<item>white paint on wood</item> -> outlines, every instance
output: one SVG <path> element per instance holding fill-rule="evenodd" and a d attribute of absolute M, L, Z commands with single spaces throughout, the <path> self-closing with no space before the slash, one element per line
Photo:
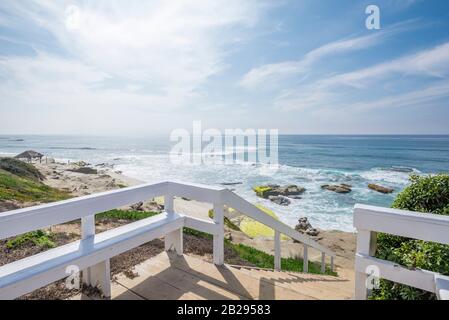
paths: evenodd
<path fill-rule="evenodd" d="M 182 228 L 173 231 L 165 235 L 165 250 L 168 251 L 174 251 L 179 255 L 183 255 L 183 232 Z"/>
<path fill-rule="evenodd" d="M 163 213 L 156 216 L 135 222 L 97 234 L 84 240 L 76 241 L 17 261 L 0 267 L 0 299 L 12 299 L 68 276 L 66 266 L 76 265 L 81 270 L 88 268 L 131 249 L 183 227 L 184 223 L 184 217 L 177 215 L 169 215 Z"/>
<path fill-rule="evenodd" d="M 435 242 L 443 244 L 449 244 L 449 237 L 448 233 L 449 227 L 449 216 L 438 215 L 429 213 L 421 213 L 395 209 L 370 206 L 357 204 L 354 211 L 354 226 L 359 230 L 369 230 L 422 240 Z"/>
<path fill-rule="evenodd" d="M 324 274 L 326 270 L 325 269 L 326 265 L 325 258 L 325 253 L 322 253 L 321 256 L 321 273 L 323 273 Z"/>
<path fill-rule="evenodd" d="M 214 263 L 219 265 L 224 263 L 224 204 L 272 228 L 277 232 L 279 239 L 281 233 L 305 244 L 305 249 L 310 246 L 333 257 L 335 253 L 270 216 L 245 200 L 226 189 L 194 184 L 175 182 L 162 182 L 154 184 L 148 184 L 105 192 L 39 206 L 0 213 L 0 239 L 6 238 L 45 227 L 78 219 L 82 219 L 82 240 L 71 243 L 0 267 L 0 298 L 14 298 L 67 276 L 66 266 L 75 265 L 85 272 L 87 284 L 99 284 L 108 296 L 109 258 L 159 237 L 167 236 L 169 246 L 173 245 L 178 254 L 182 254 L 182 227 L 190 227 L 213 235 Z M 138 202 L 154 198 L 161 195 L 166 196 L 165 207 L 167 212 L 151 218 L 145 219 L 95 235 L 95 214 Z M 173 196 L 178 196 L 214 204 L 215 211 L 214 222 L 181 215 L 174 212 L 173 203 Z M 280 268 L 280 248 L 276 257 Z M 280 242 L 275 246 L 280 246 Z"/>
<path fill-rule="evenodd" d="M 376 233 L 372 232 L 368 230 L 358 230 L 357 237 L 357 245 L 356 254 L 362 254 L 360 255 L 370 256 L 374 255 L 376 248 Z M 367 273 L 366 275 L 365 270 L 361 271 L 356 268 L 355 279 L 355 300 L 366 300 L 368 295 L 368 290 L 366 282 L 367 278 Z"/>
<path fill-rule="evenodd" d="M 392 262 L 379 259 L 373 257 L 375 251 L 376 233 L 380 232 L 427 241 L 431 241 L 443 244 L 449 244 L 449 217 L 427 213 L 422 213 L 386 208 L 362 205 L 356 204 L 354 214 L 354 226 L 358 229 L 355 268 L 356 273 L 355 284 L 355 299 L 366 299 L 368 293 L 366 283 L 368 269 L 372 270 L 375 266 L 379 271 L 379 277 L 392 281 L 435 293 L 440 297 L 439 286 L 444 288 L 444 281 L 439 284 L 437 279 L 441 279 L 442 275 L 425 270 L 417 269 L 412 270 Z M 441 293 L 443 296 L 447 293 L 442 289 Z"/>
<path fill-rule="evenodd" d="M 275 253 L 274 260 L 274 264 L 276 272 L 281 270 L 281 235 L 279 231 L 275 230 L 274 243 L 275 247 L 274 248 Z"/>
<path fill-rule="evenodd" d="M 194 217 L 188 216 L 184 216 L 185 218 L 185 227 L 186 227 L 203 232 L 213 235 L 219 233 L 219 230 L 220 226 L 209 220 L 202 219 Z"/>
<path fill-rule="evenodd" d="M 379 270 L 379 274 L 381 278 L 431 292 L 435 292 L 435 273 L 429 271 L 417 269 L 411 270 L 404 267 L 396 263 L 389 261 L 378 259 L 374 257 L 364 255 L 357 253 L 355 261 L 355 266 L 357 273 L 361 273 L 365 274 L 365 278 L 366 280 L 367 268 L 371 266 L 376 266 Z"/>
<path fill-rule="evenodd" d="M 304 273 L 308 273 L 308 247 L 305 243 L 303 246 L 303 271 Z"/>
<path fill-rule="evenodd" d="M 214 222 L 217 226 L 217 233 L 213 237 L 213 258 L 214 264 L 218 265 L 222 265 L 224 262 L 224 208 L 222 204 L 214 204 Z"/>
<path fill-rule="evenodd" d="M 435 275 L 436 293 L 439 300 L 449 300 L 449 277 L 447 276 L 439 275 Z"/>

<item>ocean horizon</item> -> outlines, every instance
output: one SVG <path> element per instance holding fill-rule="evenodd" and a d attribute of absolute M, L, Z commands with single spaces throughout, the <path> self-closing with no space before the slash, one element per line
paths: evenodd
<path fill-rule="evenodd" d="M 295 225 L 299 217 L 307 216 L 315 228 L 353 231 L 352 214 L 354 203 L 361 203 L 389 207 L 399 192 L 407 186 L 411 174 L 431 174 L 449 171 L 449 135 L 279 135 L 279 171 L 268 171 L 263 164 L 243 162 L 229 165 L 221 164 L 202 165 L 186 164 L 180 165 L 170 163 L 170 151 L 174 143 L 169 141 L 169 136 L 145 137 L 110 137 L 51 135 L 0 135 L 0 154 L 13 156 L 26 150 L 35 150 L 61 161 L 85 161 L 93 165 L 104 163 L 114 165 L 114 170 L 120 171 L 125 175 L 147 182 L 152 182 L 172 179 L 218 186 L 224 183 L 242 183 L 230 186 L 237 194 L 254 203 L 259 203 L 273 210 L 281 220 L 291 226 Z M 257 197 L 252 190 L 254 186 L 263 184 L 296 185 L 306 188 L 306 192 L 298 199 L 293 199 L 290 205 L 285 207 Z M 347 194 L 339 194 L 322 189 L 320 185 L 344 183 L 352 185 L 352 192 Z M 395 189 L 392 194 L 383 194 L 370 190 L 367 186 L 370 182 Z"/>

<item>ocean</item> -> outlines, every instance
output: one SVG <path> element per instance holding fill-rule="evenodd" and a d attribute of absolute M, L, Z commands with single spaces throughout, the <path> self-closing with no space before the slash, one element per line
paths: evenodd
<path fill-rule="evenodd" d="M 217 185 L 221 183 L 241 182 L 241 184 L 230 186 L 235 192 L 251 202 L 259 203 L 273 210 L 284 223 L 294 226 L 299 217 L 307 216 L 314 227 L 347 231 L 352 231 L 352 212 L 355 203 L 361 203 L 389 207 L 397 195 L 408 183 L 410 174 L 429 174 L 449 171 L 449 136 L 425 135 L 427 136 L 397 135 L 392 136 L 356 135 L 280 135 L 279 140 L 279 158 L 280 168 L 276 171 L 268 171 L 261 165 L 250 163 L 200 165 L 188 164 L 171 164 L 169 155 L 173 144 L 168 137 L 135 138 L 113 137 L 63 136 L 0 136 L 0 154 L 14 155 L 29 149 L 38 151 L 62 161 L 74 161 L 83 160 L 93 164 L 105 163 L 114 164 L 114 168 L 133 178 L 148 182 L 173 179 L 190 182 Z M 305 187 L 306 191 L 301 199 L 293 200 L 289 207 L 283 207 L 255 196 L 252 187 L 261 184 L 295 184 Z M 348 183 L 353 186 L 351 194 L 337 194 L 320 188 L 322 184 Z M 387 195 L 378 193 L 367 188 L 368 183 L 375 183 L 394 188 L 395 192 Z"/>

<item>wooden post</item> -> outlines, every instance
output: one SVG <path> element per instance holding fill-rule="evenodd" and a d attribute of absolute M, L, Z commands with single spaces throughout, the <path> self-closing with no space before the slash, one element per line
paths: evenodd
<path fill-rule="evenodd" d="M 323 273 L 324 275 L 325 271 L 325 266 L 326 268 L 325 259 L 325 254 L 326 253 L 322 252 L 321 257 L 321 273 Z"/>
<path fill-rule="evenodd" d="M 110 260 L 108 259 L 101 262 L 84 270 L 83 271 L 83 282 L 87 285 L 94 287 L 99 287 L 105 297 L 111 297 L 110 270 Z M 84 245 L 92 245 L 94 240 L 95 232 L 95 214 L 90 216 L 86 216 L 81 219 L 81 235 Z"/>
<path fill-rule="evenodd" d="M 356 252 L 365 255 L 372 256 L 375 254 L 376 248 L 377 237 L 376 233 L 366 230 L 358 230 L 357 237 L 357 243 Z M 368 290 L 366 282 L 367 278 L 367 274 L 364 272 L 358 272 L 356 269 L 355 278 L 355 300 L 366 300 L 368 295 Z"/>
<path fill-rule="evenodd" d="M 174 213 L 174 196 L 172 195 L 168 195 L 168 194 L 164 196 L 164 211 L 168 213 Z"/>
<path fill-rule="evenodd" d="M 165 235 L 165 250 L 168 251 L 172 251 L 174 250 L 179 256 L 183 255 L 183 229 L 181 228 Z"/>
<path fill-rule="evenodd" d="M 222 204 L 214 204 L 214 221 L 217 227 L 217 230 L 213 237 L 213 258 L 214 264 L 219 265 L 223 265 L 224 261 L 224 208 Z"/>
<path fill-rule="evenodd" d="M 334 257 L 332 256 L 331 255 L 330 262 L 331 260 L 330 265 L 330 271 L 333 272 L 334 270 Z"/>
<path fill-rule="evenodd" d="M 281 269 L 281 235 L 279 231 L 275 230 L 274 241 L 274 252 L 275 250 L 274 263 L 275 269 L 276 271 L 280 271 Z"/>
<path fill-rule="evenodd" d="M 305 243 L 304 245 L 303 248 L 303 271 L 304 273 L 308 273 L 308 247 Z"/>

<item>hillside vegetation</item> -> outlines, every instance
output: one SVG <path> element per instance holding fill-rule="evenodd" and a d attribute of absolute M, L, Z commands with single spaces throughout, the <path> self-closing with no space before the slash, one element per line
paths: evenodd
<path fill-rule="evenodd" d="M 51 202 L 66 199 L 70 197 L 69 193 L 52 188 L 42 183 L 43 175 L 33 166 L 18 160 L 10 158 L 0 158 L 0 201 L 9 200 L 15 200 L 21 202 Z"/>

